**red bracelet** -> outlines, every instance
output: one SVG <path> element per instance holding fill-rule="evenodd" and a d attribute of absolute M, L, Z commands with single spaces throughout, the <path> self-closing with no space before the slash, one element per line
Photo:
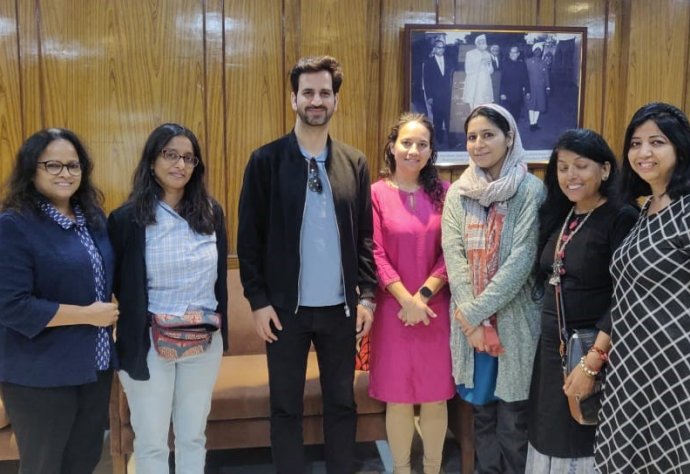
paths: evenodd
<path fill-rule="evenodd" d="M 589 350 L 588 352 L 594 352 L 598 354 L 600 360 L 607 362 L 608 360 L 608 351 L 605 351 L 595 346 L 592 346 Z"/>

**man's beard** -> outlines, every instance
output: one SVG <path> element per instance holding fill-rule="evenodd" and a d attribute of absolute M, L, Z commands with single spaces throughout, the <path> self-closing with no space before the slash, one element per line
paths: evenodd
<path fill-rule="evenodd" d="M 326 107 L 312 107 L 300 112 L 298 109 L 298 114 L 302 121 L 306 124 L 312 126 L 321 126 L 326 125 L 329 121 L 333 114 L 333 111 L 329 111 Z M 314 116 L 309 116 L 309 109 L 319 109 L 323 111 L 322 115 Z"/>

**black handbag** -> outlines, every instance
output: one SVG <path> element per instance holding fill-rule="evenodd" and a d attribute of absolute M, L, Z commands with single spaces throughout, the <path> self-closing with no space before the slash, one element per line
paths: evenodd
<path fill-rule="evenodd" d="M 598 413 L 601 406 L 602 398 L 602 391 L 605 374 L 603 366 L 595 378 L 594 392 L 586 398 L 572 397 L 568 397 L 571 415 L 579 424 L 586 425 L 594 425 L 598 424 Z M 569 375 L 580 363 L 582 357 L 586 355 L 589 350 L 594 344 L 599 331 L 597 328 L 586 328 L 573 331 L 567 341 L 565 356 L 565 376 Z"/>
<path fill-rule="evenodd" d="M 593 347 L 599 331 L 595 328 L 580 329 L 569 332 L 566 325 L 561 278 L 563 271 L 563 259 L 565 247 L 591 214 L 594 209 L 590 210 L 570 234 L 565 235 L 566 228 L 575 208 L 573 207 L 565 220 L 554 249 L 554 261 L 552 265 L 552 273 L 549 282 L 554 288 L 559 336 L 560 342 L 559 353 L 561 357 L 564 381 L 572 371 L 576 369 L 591 348 Z M 585 398 L 579 396 L 567 396 L 571 416 L 581 425 L 596 425 L 598 421 L 598 412 L 601 406 L 601 394 L 604 378 L 604 367 L 595 375 L 594 392 Z M 592 371 L 586 370 L 588 374 Z"/>

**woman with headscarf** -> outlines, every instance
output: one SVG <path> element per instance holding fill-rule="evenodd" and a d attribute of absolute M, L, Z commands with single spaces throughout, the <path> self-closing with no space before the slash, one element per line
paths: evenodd
<path fill-rule="evenodd" d="M 524 473 L 527 450 L 528 395 L 534 355 L 539 334 L 539 306 L 530 298 L 533 281 L 532 269 L 537 247 L 538 211 L 544 195 L 544 187 L 539 179 L 528 173 L 521 141 L 514 118 L 502 106 L 487 104 L 473 109 L 465 123 L 470 166 L 448 191 L 442 219 L 442 243 L 451 293 L 451 307 L 454 316 L 451 331 L 451 347 L 454 377 L 460 397 L 472 404 L 475 418 L 475 444 L 478 473 Z"/>

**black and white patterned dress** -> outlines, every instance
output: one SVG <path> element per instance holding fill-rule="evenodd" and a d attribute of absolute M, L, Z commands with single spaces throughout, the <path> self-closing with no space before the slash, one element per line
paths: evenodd
<path fill-rule="evenodd" d="M 614 281 L 614 291 L 612 313 L 612 348 L 605 389 L 605 398 L 600 415 L 601 423 L 597 432 L 595 458 L 597 468 L 603 473 L 690 473 L 690 194 L 670 202 L 669 206 L 654 215 L 647 215 L 649 200 L 644 206 L 639 220 L 613 256 L 611 271 Z"/>

